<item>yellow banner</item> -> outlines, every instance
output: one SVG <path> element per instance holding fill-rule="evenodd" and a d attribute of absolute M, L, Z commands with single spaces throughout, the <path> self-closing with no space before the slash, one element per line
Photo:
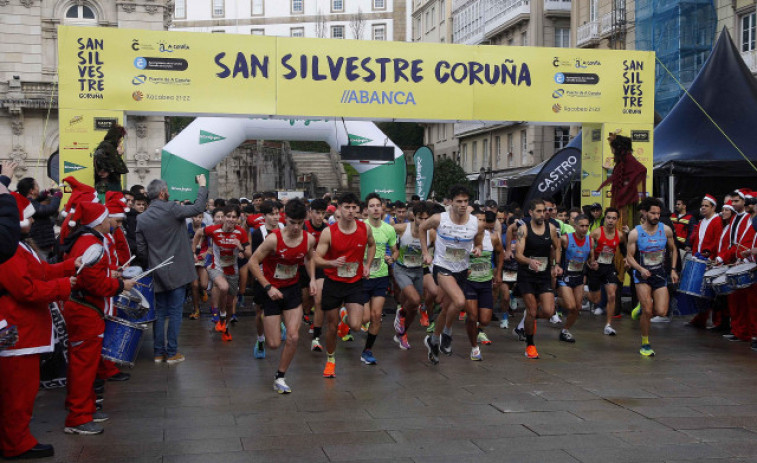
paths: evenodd
<path fill-rule="evenodd" d="M 582 160 L 581 205 L 584 206 L 599 203 L 604 209 L 605 205 L 602 194 L 598 189 L 599 185 L 606 179 L 606 170 L 602 168 L 603 152 L 603 146 L 607 143 L 602 134 L 602 124 L 583 124 L 582 129 Z M 606 205 L 609 206 L 609 200 Z"/>
<path fill-rule="evenodd" d="M 654 53 L 642 51 L 460 45 L 273 37 L 62 26 L 58 28 L 60 100 L 61 108 L 116 109 L 137 113 L 262 115 L 417 120 L 523 120 L 565 123 L 602 122 L 652 123 L 654 111 Z"/>
<path fill-rule="evenodd" d="M 66 177 L 72 176 L 86 184 L 91 185 L 95 184 L 93 161 L 92 155 L 99 144 L 104 138 L 108 130 L 116 123 L 123 125 L 123 112 L 119 111 L 89 110 L 77 110 L 61 108 L 59 112 L 60 128 L 59 156 L 60 162 L 60 176 L 61 180 Z"/>

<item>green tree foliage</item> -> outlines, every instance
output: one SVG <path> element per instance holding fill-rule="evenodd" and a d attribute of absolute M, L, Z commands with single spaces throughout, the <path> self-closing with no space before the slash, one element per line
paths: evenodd
<path fill-rule="evenodd" d="M 456 184 L 463 184 L 468 185 L 468 183 L 465 172 L 461 166 L 451 159 L 438 159 L 434 168 L 434 176 L 432 184 L 432 191 L 434 196 L 439 200 L 448 194 L 451 187 Z"/>

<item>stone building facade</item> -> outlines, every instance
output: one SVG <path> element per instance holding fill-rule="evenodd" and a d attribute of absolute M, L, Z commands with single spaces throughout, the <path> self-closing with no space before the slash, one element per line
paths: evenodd
<path fill-rule="evenodd" d="M 173 10 L 173 0 L 147 0 L 131 1 L 109 0 L 0 0 L 0 110 L 0 160 L 12 159 L 20 163 L 13 181 L 29 176 L 36 178 L 43 189 L 52 186 L 47 174 L 48 159 L 58 151 L 57 30 L 58 25 L 73 25 L 87 27 L 110 27 L 166 30 L 170 24 Z M 165 143 L 165 123 L 163 117 L 128 117 L 126 127 L 128 132 L 125 143 L 127 165 L 131 171 L 126 180 L 127 186 L 136 183 L 144 184 L 160 176 L 160 150 Z"/>

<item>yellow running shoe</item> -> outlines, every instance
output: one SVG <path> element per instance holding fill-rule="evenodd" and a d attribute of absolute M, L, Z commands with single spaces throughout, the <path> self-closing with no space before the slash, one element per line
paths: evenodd
<path fill-rule="evenodd" d="M 632 319 L 634 320 L 638 320 L 640 317 L 641 312 L 641 308 L 640 303 L 632 310 L 631 315 Z"/>

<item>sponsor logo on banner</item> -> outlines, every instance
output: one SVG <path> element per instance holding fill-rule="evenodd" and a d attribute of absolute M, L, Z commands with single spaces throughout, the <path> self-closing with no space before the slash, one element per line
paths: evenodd
<path fill-rule="evenodd" d="M 582 197 L 590 197 L 590 190 L 588 189 L 582 189 Z"/>
<path fill-rule="evenodd" d="M 68 173 L 75 172 L 79 170 L 85 169 L 87 167 L 67 161 L 64 161 L 64 173 Z"/>
<path fill-rule="evenodd" d="M 593 142 L 597 142 L 601 141 L 601 133 L 602 133 L 601 129 L 593 129 L 591 132 L 591 141 Z"/>
<path fill-rule="evenodd" d="M 585 170 L 582 170 L 582 179 L 584 179 L 588 177 L 589 175 L 590 177 L 590 173 Z"/>
<path fill-rule="evenodd" d="M 216 142 L 221 141 L 226 139 L 226 137 L 215 134 L 204 130 L 200 130 L 199 140 L 199 144 L 204 144 Z"/>
<path fill-rule="evenodd" d="M 118 118 L 112 118 L 94 117 L 94 130 L 106 131 L 118 124 Z"/>
<path fill-rule="evenodd" d="M 552 111 L 555 113 L 559 113 L 562 109 L 561 105 L 558 103 L 556 103 L 552 105 Z"/>
<path fill-rule="evenodd" d="M 349 90 L 344 90 L 339 103 L 348 104 L 364 104 L 387 105 L 416 105 L 416 101 L 412 92 L 396 91 L 383 91 Z"/>
<path fill-rule="evenodd" d="M 141 101 L 144 97 L 144 93 L 140 91 L 134 91 L 132 94 L 132 98 L 136 101 Z"/>
<path fill-rule="evenodd" d="M 556 89 L 552 94 L 552 98 L 556 99 L 560 98 L 565 94 L 565 90 L 561 89 Z"/>
<path fill-rule="evenodd" d="M 372 140 L 368 138 L 357 135 L 352 134 L 348 134 L 349 144 L 352 145 L 362 145 L 371 142 Z"/>
<path fill-rule="evenodd" d="M 188 69 L 188 64 L 187 60 L 180 58 L 147 57 L 137 57 L 134 61 L 134 65 L 137 69 L 144 70 L 173 71 L 184 71 Z"/>
<path fill-rule="evenodd" d="M 649 142 L 650 140 L 650 132 L 647 130 L 632 130 L 631 133 L 631 137 L 633 142 Z"/>
<path fill-rule="evenodd" d="M 599 191 L 591 191 L 591 196 L 594 197 L 601 197 L 601 192 Z"/>
<path fill-rule="evenodd" d="M 77 142 L 73 141 L 70 145 L 66 145 L 65 144 L 64 149 L 69 150 L 89 150 L 89 144 L 87 143 L 81 142 Z"/>
<path fill-rule="evenodd" d="M 597 74 L 589 73 L 561 73 L 563 72 L 555 74 L 555 80 L 558 84 L 573 85 L 597 85 L 599 82 L 599 77 Z"/>

